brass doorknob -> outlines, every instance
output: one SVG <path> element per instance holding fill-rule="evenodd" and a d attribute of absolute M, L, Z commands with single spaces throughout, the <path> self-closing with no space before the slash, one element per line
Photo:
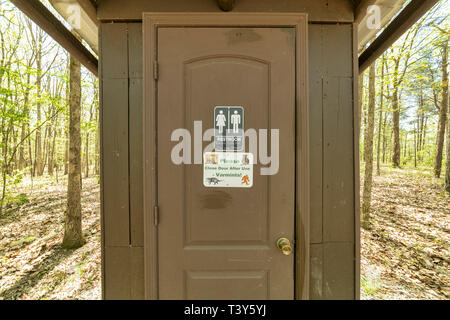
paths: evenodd
<path fill-rule="evenodd" d="M 281 251 L 284 255 L 289 255 L 292 253 L 293 249 L 289 240 L 290 239 L 284 238 L 279 238 L 277 241 L 277 246 Z"/>

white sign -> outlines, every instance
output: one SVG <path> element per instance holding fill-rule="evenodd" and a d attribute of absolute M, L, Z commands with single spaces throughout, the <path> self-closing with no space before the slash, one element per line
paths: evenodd
<path fill-rule="evenodd" d="M 206 152 L 203 157 L 203 169 L 204 187 L 224 187 L 245 188 L 249 188 L 253 186 L 253 153 L 217 152 Z"/>

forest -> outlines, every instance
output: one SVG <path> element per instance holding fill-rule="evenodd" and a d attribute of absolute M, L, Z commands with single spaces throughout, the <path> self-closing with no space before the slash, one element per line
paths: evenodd
<path fill-rule="evenodd" d="M 0 299 L 100 299 L 100 191 L 99 80 L 8 1 L 0 1 L 0 288 Z M 450 5 L 448 1 L 441 0 L 359 77 L 359 82 L 361 214 L 361 299 L 450 299 L 449 255 L 450 171 L 450 110 L 448 86 L 449 76 Z"/>
<path fill-rule="evenodd" d="M 70 57 L 58 44 L 12 5 L 2 0 L 0 4 L 0 72 L 1 122 L 0 126 L 1 144 L 1 175 L 0 216 L 5 214 L 12 203 L 26 200 L 26 194 L 13 195 L 15 188 L 26 176 L 31 179 L 45 175 L 58 179 L 68 173 L 69 139 L 69 71 Z M 82 175 L 87 178 L 91 174 L 99 175 L 98 99 L 98 81 L 96 77 L 84 69 L 81 81 L 82 92 L 80 109 L 81 115 L 80 121 L 82 146 Z"/>
<path fill-rule="evenodd" d="M 408 167 L 419 169 L 432 169 L 435 178 L 444 177 L 443 193 L 450 193 L 450 132 L 448 128 L 449 108 L 448 77 L 448 55 L 450 23 L 448 17 L 448 3 L 442 1 L 411 28 L 388 50 L 359 77 L 359 98 L 361 135 L 360 144 L 360 159 L 364 166 L 364 187 L 362 201 L 362 227 L 369 228 L 372 176 L 375 168 L 376 175 L 380 175 L 380 165 L 388 164 L 395 168 Z"/>
<path fill-rule="evenodd" d="M 361 196 L 361 299 L 446 299 L 450 298 L 448 266 L 450 196 L 450 117 L 448 83 L 448 58 L 450 30 L 449 5 L 448 1 L 441 1 L 412 27 L 359 77 Z"/>

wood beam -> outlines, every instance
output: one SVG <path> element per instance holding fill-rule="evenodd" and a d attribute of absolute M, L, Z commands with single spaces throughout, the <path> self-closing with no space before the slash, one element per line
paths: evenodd
<path fill-rule="evenodd" d="M 359 73 L 362 73 L 399 38 L 430 9 L 439 1 L 437 0 L 423 0 L 419 1 L 411 1 L 389 25 L 385 29 L 370 45 L 359 57 Z"/>
<path fill-rule="evenodd" d="M 77 0 L 77 1 L 82 9 L 83 9 L 92 21 L 93 22 L 98 26 L 100 24 L 97 18 L 97 10 L 90 0 Z"/>
<path fill-rule="evenodd" d="M 77 59 L 89 70 L 98 77 L 98 59 L 70 32 L 46 7 L 38 0 L 10 0 L 13 4 L 30 18 L 34 22 L 47 33 L 66 50 Z"/>

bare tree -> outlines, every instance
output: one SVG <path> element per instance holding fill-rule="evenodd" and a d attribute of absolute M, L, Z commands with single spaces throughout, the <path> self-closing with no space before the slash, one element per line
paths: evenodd
<path fill-rule="evenodd" d="M 447 125 L 446 146 L 446 163 L 445 182 L 445 188 L 446 192 L 450 193 L 450 104 L 447 98 Z"/>
<path fill-rule="evenodd" d="M 81 119 L 81 63 L 72 56 L 70 58 L 70 100 L 69 107 L 70 111 L 69 132 L 69 164 L 67 202 L 67 208 L 65 214 L 65 228 L 64 237 L 62 245 L 66 248 L 76 248 L 82 246 L 84 242 L 82 231 L 81 198 L 81 129 L 80 125 Z"/>
<path fill-rule="evenodd" d="M 377 158 L 376 169 L 377 175 L 380 175 L 380 150 L 382 126 L 383 114 L 383 109 L 384 81 L 384 77 L 385 55 L 383 54 L 381 61 L 382 66 L 381 67 L 382 69 L 381 74 L 380 95 L 379 119 L 378 127 L 377 148 Z"/>
<path fill-rule="evenodd" d="M 365 137 L 364 142 L 365 146 L 364 150 L 365 166 L 363 197 L 362 210 L 362 227 L 369 230 L 370 224 L 371 193 L 372 189 L 373 167 L 373 149 L 374 127 L 375 101 L 375 63 L 373 63 L 370 68 L 369 73 L 369 100 L 367 114 L 367 127 L 365 131 Z"/>
<path fill-rule="evenodd" d="M 442 164 L 444 143 L 446 123 L 447 123 L 447 116 L 448 94 L 448 47 L 449 41 L 447 37 L 447 40 L 443 42 L 442 47 L 442 53 L 441 68 L 442 76 L 440 88 L 441 92 L 441 101 L 440 106 L 437 102 L 437 98 L 435 93 L 435 104 L 439 111 L 439 124 L 437 137 L 436 144 L 436 153 L 434 171 L 435 176 L 438 178 L 440 177 Z"/>

